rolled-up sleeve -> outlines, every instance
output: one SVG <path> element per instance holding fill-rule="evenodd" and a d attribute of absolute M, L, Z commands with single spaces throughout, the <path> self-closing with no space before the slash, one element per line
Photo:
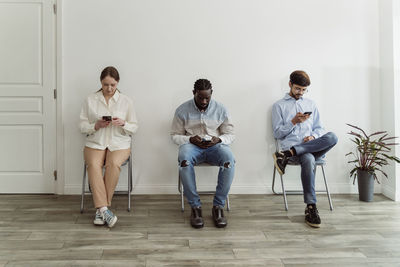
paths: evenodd
<path fill-rule="evenodd" d="M 281 110 L 279 105 L 275 104 L 274 104 L 272 108 L 272 124 L 274 137 L 277 139 L 281 139 L 287 136 L 295 127 L 291 121 L 285 123 L 284 119 L 283 119 Z"/>
<path fill-rule="evenodd" d="M 128 110 L 126 118 L 125 125 L 122 127 L 124 130 L 128 135 L 132 135 L 137 132 L 138 128 L 139 128 L 137 118 L 136 113 L 134 109 L 133 101 L 130 100 L 128 106 Z"/>
<path fill-rule="evenodd" d="M 181 145 L 189 143 L 190 136 L 186 136 L 186 131 L 184 127 L 184 123 L 182 119 L 179 116 L 178 112 L 176 111 L 172 122 L 171 129 L 171 137 L 173 142 L 178 145 Z"/>
<path fill-rule="evenodd" d="M 86 101 L 83 103 L 80 115 L 80 132 L 88 135 L 95 133 L 93 132 L 96 132 L 95 127 L 96 122 L 90 122 L 89 119 L 88 113 L 89 105 L 89 101 L 87 98 Z"/>
<path fill-rule="evenodd" d="M 229 114 L 226 112 L 225 118 L 224 122 L 220 125 L 219 130 L 220 134 L 222 134 L 218 137 L 220 138 L 222 143 L 227 145 L 231 144 L 234 140 L 235 139 L 234 130 L 234 126 L 231 118 Z"/>

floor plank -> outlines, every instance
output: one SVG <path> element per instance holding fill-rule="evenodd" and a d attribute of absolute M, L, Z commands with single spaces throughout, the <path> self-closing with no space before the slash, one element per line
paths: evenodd
<path fill-rule="evenodd" d="M 318 206 L 323 224 L 320 229 L 311 228 L 304 223 L 304 206 L 301 196 L 288 196 L 289 211 L 285 212 L 281 196 L 265 195 L 232 195 L 230 199 L 232 211 L 225 213 L 228 218 L 228 227 L 223 229 L 214 228 L 211 216 L 212 196 L 202 196 L 205 227 L 201 229 L 193 229 L 190 225 L 190 209 L 187 204 L 184 212 L 180 212 L 180 199 L 178 195 L 133 195 L 131 212 L 126 212 L 127 196 L 115 196 L 112 209 L 118 217 L 118 222 L 114 228 L 92 225 L 94 213 L 90 195 L 86 197 L 84 214 L 79 213 L 80 196 L 34 195 L 0 195 L 0 211 L 7 215 L 0 218 L 0 266 L 165 266 L 308 266 L 312 265 L 333 266 L 399 266 L 400 258 L 400 203 L 393 202 L 381 195 L 375 195 L 374 202 L 368 203 L 358 201 L 357 195 L 333 195 L 334 211 L 330 211 L 326 197 L 318 194 Z"/>

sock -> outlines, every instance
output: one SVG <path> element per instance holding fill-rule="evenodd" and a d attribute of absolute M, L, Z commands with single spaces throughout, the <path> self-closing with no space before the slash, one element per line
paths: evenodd
<path fill-rule="evenodd" d="M 316 208 L 316 204 L 314 203 L 310 204 L 307 204 L 307 208 L 308 206 L 312 206 L 313 210 L 314 209 Z"/>
<path fill-rule="evenodd" d="M 289 151 L 291 150 L 286 150 L 282 152 L 285 156 L 286 157 L 292 157 L 293 156 L 291 152 Z"/>
<path fill-rule="evenodd" d="M 102 207 L 99 209 L 101 213 L 105 213 L 103 212 L 109 209 L 105 206 L 106 207 Z"/>
<path fill-rule="evenodd" d="M 297 153 L 294 147 L 291 147 L 290 150 L 291 150 L 293 154 L 291 155 L 296 156 L 297 154 Z"/>

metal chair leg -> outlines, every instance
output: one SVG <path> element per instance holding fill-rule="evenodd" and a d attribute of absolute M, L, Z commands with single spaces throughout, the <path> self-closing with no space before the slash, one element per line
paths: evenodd
<path fill-rule="evenodd" d="M 179 174 L 178 175 L 178 190 L 180 194 L 181 198 L 181 211 L 184 212 L 184 189 L 183 185 L 182 180 Z M 227 207 L 227 211 L 230 211 L 230 206 L 229 195 L 227 195 L 226 201 Z M 198 192 L 200 193 L 211 194 L 215 193 L 212 191 L 204 191 L 202 192 Z"/>
<path fill-rule="evenodd" d="M 132 183 L 132 161 L 131 157 L 129 157 L 128 162 L 128 194 L 128 212 L 130 212 L 131 208 L 131 199 Z"/>
<path fill-rule="evenodd" d="M 288 207 L 286 193 L 284 186 L 283 179 L 282 175 L 280 175 L 281 181 L 282 191 L 284 199 L 285 210 L 288 211 Z"/>
<path fill-rule="evenodd" d="M 183 190 L 184 192 L 183 186 L 180 175 L 179 174 L 178 189 L 179 190 L 181 197 L 181 211 L 184 212 L 184 197 Z"/>
<path fill-rule="evenodd" d="M 84 207 L 84 200 L 85 192 L 86 176 L 86 163 L 84 163 L 83 180 L 82 186 L 81 203 L 80 208 L 80 212 L 83 213 Z"/>
<path fill-rule="evenodd" d="M 278 194 L 275 190 L 274 185 L 275 187 L 275 182 L 276 172 L 276 168 L 274 165 L 273 173 L 272 188 L 272 190 L 274 194 Z"/>
<path fill-rule="evenodd" d="M 321 167 L 323 174 L 324 181 L 326 189 L 328 199 L 330 207 L 330 210 L 333 211 L 333 207 L 330 194 L 329 189 L 325 175 L 324 168 L 322 164 Z"/>

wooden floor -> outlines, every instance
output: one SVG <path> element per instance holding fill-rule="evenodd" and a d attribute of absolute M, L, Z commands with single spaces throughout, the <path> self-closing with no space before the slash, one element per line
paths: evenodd
<path fill-rule="evenodd" d="M 205 227 L 199 230 L 192 229 L 189 224 L 190 209 L 181 214 L 179 195 L 149 195 L 133 196 L 133 209 L 130 213 L 126 211 L 126 196 L 116 196 L 113 203 L 118 222 L 113 229 L 92 224 L 94 212 L 89 196 L 86 202 L 86 211 L 81 215 L 79 211 L 79 196 L 29 195 L 0 195 L 0 266 L 260 266 L 400 266 L 400 203 L 393 202 L 380 195 L 376 195 L 373 203 L 360 202 L 357 195 L 333 195 L 334 212 L 330 211 L 325 195 L 319 195 L 319 209 L 323 224 L 320 229 L 312 229 L 304 223 L 304 207 L 301 196 L 289 196 L 289 212 L 284 211 L 282 197 L 269 195 L 231 195 L 231 212 L 227 213 L 229 224 L 226 229 L 218 229 L 213 226 L 211 219 L 211 196 L 202 196 Z"/>

